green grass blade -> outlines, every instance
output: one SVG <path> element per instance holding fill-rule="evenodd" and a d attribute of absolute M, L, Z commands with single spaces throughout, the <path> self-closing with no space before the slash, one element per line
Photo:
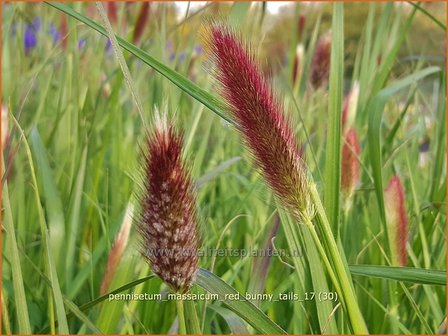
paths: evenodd
<path fill-rule="evenodd" d="M 5 231 L 5 237 L 7 237 L 7 242 L 6 246 L 10 248 L 8 252 L 11 263 L 11 267 L 14 293 L 14 300 L 17 314 L 18 328 L 19 333 L 24 334 L 32 334 L 26 299 L 23 281 L 23 277 L 19 255 L 17 242 L 14 227 L 7 180 L 5 180 L 2 189 L 2 202 L 4 211 L 4 215 L 2 223 Z M 2 171 L 5 171 L 4 160 L 2 160 Z M 2 301 L 4 301 L 6 297 L 2 297 Z"/>
<path fill-rule="evenodd" d="M 407 1 L 407 3 L 413 6 L 419 11 L 421 12 L 429 18 L 435 23 L 443 30 L 446 31 L 446 25 L 435 17 L 425 9 L 424 8 L 420 6 L 420 2 L 416 3 L 415 3 L 411 1 Z"/>
<path fill-rule="evenodd" d="M 95 325 L 86 315 L 82 313 L 78 306 L 71 301 L 67 299 L 64 299 L 64 302 L 67 307 L 79 320 L 83 322 L 88 329 L 93 333 L 97 334 L 101 334 L 101 332 Z"/>
<path fill-rule="evenodd" d="M 230 13 L 229 20 L 231 25 L 236 28 L 239 28 L 243 22 L 245 22 L 246 17 L 249 11 L 251 4 L 251 2 L 246 1 L 243 1 L 239 2 L 234 2 Z"/>
<path fill-rule="evenodd" d="M 75 258 L 75 251 L 79 228 L 81 224 L 80 222 L 81 214 L 81 206 L 83 193 L 84 179 L 85 181 L 87 162 L 87 155 L 88 151 L 86 146 L 82 153 L 78 168 L 78 172 L 74 186 L 73 197 L 71 201 L 68 235 L 67 244 L 66 265 L 65 272 L 67 288 L 70 288 L 74 271 L 72 262 Z"/>
<path fill-rule="evenodd" d="M 188 79 L 151 56 L 146 52 L 122 38 L 117 36 L 117 40 L 120 46 L 135 56 L 158 72 L 169 80 L 192 97 L 198 100 L 212 111 L 231 124 L 235 124 L 235 122 L 226 115 L 225 105 L 215 97 L 210 94 L 196 85 Z M 63 3 L 45 2 L 49 5 L 67 14 L 80 21 L 105 36 L 107 36 L 106 30 L 100 25 L 83 15 L 75 11 L 69 6 Z"/>
<path fill-rule="evenodd" d="M 385 214 L 383 194 L 383 186 L 382 175 L 383 167 L 381 149 L 381 125 L 384 108 L 388 98 L 408 86 L 425 77 L 440 71 L 438 67 L 429 67 L 414 73 L 401 79 L 384 89 L 380 91 L 370 104 L 368 111 L 369 118 L 368 139 L 368 147 L 372 169 L 372 175 L 374 179 L 375 190 L 380 211 L 380 215 L 384 224 L 385 222 Z"/>
<path fill-rule="evenodd" d="M 238 301 L 229 299 L 228 295 L 237 295 L 238 293 L 235 289 L 226 283 L 216 275 L 206 270 L 201 268 L 198 273 L 196 283 L 204 289 L 213 294 L 218 294 L 219 298 L 234 312 L 248 323 L 259 332 L 265 334 L 286 334 L 284 330 L 271 320 L 258 308 L 250 302 L 242 298 Z"/>
<path fill-rule="evenodd" d="M 398 53 L 407 35 L 407 33 L 413 21 L 416 11 L 416 9 L 414 8 L 405 23 L 403 28 L 400 29 L 400 34 L 394 44 L 392 49 L 385 58 L 384 62 L 381 63 L 380 69 L 374 83 L 372 91 L 374 95 L 383 87 L 384 87 L 390 74 L 393 67 L 392 66 L 396 59 Z M 386 36 L 384 33 L 383 38 Z"/>
<path fill-rule="evenodd" d="M 446 286 L 446 271 L 432 270 L 419 268 L 401 267 L 366 265 L 350 265 L 349 268 L 352 275 L 357 275 L 381 278 L 400 281 L 423 284 L 438 285 Z"/>
<path fill-rule="evenodd" d="M 319 256 L 318 250 L 312 238 L 309 228 L 304 225 L 297 225 L 288 214 L 278 205 L 278 212 L 281 219 L 282 226 L 284 229 L 287 237 L 290 236 L 295 239 L 287 239 L 290 248 L 293 256 L 293 260 L 295 267 L 295 272 L 299 280 L 305 276 L 301 273 L 309 270 L 300 264 L 302 256 L 294 256 L 293 253 L 302 249 L 302 244 L 297 239 L 300 231 L 306 251 L 306 257 L 308 261 L 310 275 L 314 292 L 329 292 L 329 287 L 326 279 L 326 275 Z M 316 302 L 317 319 L 319 322 L 320 332 L 328 334 L 337 334 L 338 330 L 334 318 L 329 318 L 334 307 L 332 302 L 328 301 Z M 340 285 L 335 284 L 335 287 Z"/>
<path fill-rule="evenodd" d="M 200 326 L 196 308 L 195 303 L 193 300 L 184 300 L 183 302 L 184 306 L 185 310 L 184 308 L 185 323 L 187 334 L 197 334 L 195 335 L 202 334 L 202 332 Z"/>
<path fill-rule="evenodd" d="M 344 46 L 343 23 L 343 3 L 333 3 L 332 32 L 331 55 L 329 81 L 329 95 L 328 114 L 325 167 L 325 193 L 324 202 L 327 215 L 332 227 L 333 232 L 337 232 L 339 227 L 340 179 L 341 145 L 341 116 L 343 88 L 343 55 Z"/>
<path fill-rule="evenodd" d="M 50 244 L 51 246 L 55 264 L 58 270 L 60 264 L 62 247 L 65 243 L 64 239 L 65 235 L 65 222 L 62 202 L 59 195 L 48 160 L 46 152 L 39 133 L 37 129 L 33 128 L 30 135 L 31 141 L 31 148 L 33 152 L 38 170 L 40 174 L 42 188 L 45 201 L 45 206 L 49 231 Z"/>
<path fill-rule="evenodd" d="M 249 334 L 249 332 L 246 327 L 246 326 L 243 321 L 240 317 L 230 310 L 223 307 L 215 306 L 210 304 L 209 308 L 213 310 L 223 317 L 229 327 L 232 334 L 238 335 Z"/>
<path fill-rule="evenodd" d="M 58 332 L 61 334 L 68 334 L 69 330 L 60 286 L 53 258 L 49 241 L 49 234 L 43 210 L 41 204 L 35 168 L 30 147 L 23 131 L 16 119 L 14 117 L 14 121 L 21 135 L 26 151 L 31 174 L 36 204 L 38 212 L 39 222 L 42 237 L 42 241 L 46 258 L 47 267 L 47 271 L 52 284 L 52 292 L 57 316 L 59 321 Z"/>

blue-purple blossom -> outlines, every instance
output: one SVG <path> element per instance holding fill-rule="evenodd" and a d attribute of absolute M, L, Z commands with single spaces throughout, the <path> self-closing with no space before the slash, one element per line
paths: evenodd
<path fill-rule="evenodd" d="M 53 23 L 51 23 L 49 27 L 49 33 L 52 37 L 53 39 L 53 43 L 54 45 L 58 43 L 61 37 L 61 32 L 58 31 Z"/>
<path fill-rule="evenodd" d="M 83 49 L 85 47 L 86 43 L 86 39 L 84 38 L 80 38 L 78 41 L 78 49 Z"/>
<path fill-rule="evenodd" d="M 203 46 L 201 45 L 197 45 L 194 47 L 194 51 L 198 54 L 201 54 L 203 50 Z"/>
<path fill-rule="evenodd" d="M 186 56 L 185 52 L 181 52 L 178 57 L 179 62 L 183 62 L 185 60 Z"/>
<path fill-rule="evenodd" d="M 35 17 L 31 23 L 32 24 L 26 24 L 25 28 L 24 37 L 24 43 L 25 53 L 27 54 L 29 53 L 31 49 L 35 48 L 37 44 L 37 34 L 40 29 L 41 25 L 41 21 L 40 17 Z"/>
<path fill-rule="evenodd" d="M 110 51 L 111 47 L 111 41 L 108 37 L 107 40 L 105 48 L 105 51 L 108 52 Z"/>
<path fill-rule="evenodd" d="M 36 17 L 33 19 L 32 26 L 36 33 L 37 32 L 40 30 L 41 25 L 41 21 L 40 17 Z"/>
<path fill-rule="evenodd" d="M 28 54 L 32 48 L 33 49 L 37 44 L 37 38 L 36 33 L 32 25 L 28 25 L 28 23 L 25 28 L 24 37 L 24 43 L 25 53 Z"/>

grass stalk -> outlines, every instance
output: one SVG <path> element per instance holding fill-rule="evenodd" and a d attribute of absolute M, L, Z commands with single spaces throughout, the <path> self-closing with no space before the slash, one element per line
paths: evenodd
<path fill-rule="evenodd" d="M 3 193 L 2 197 L 5 217 L 3 221 L 3 225 L 6 235 L 9 239 L 8 247 L 11 260 L 11 266 L 13 285 L 15 296 L 14 296 L 19 327 L 18 329 L 20 333 L 27 334 L 31 334 L 31 329 L 24 287 L 23 278 L 20 261 L 17 242 L 13 222 L 12 212 L 9 195 L 8 184 L 5 182 L 2 189 Z M 4 160 L 2 160 L 2 171 L 5 171 Z"/>
<path fill-rule="evenodd" d="M 176 303 L 178 315 L 178 330 L 179 334 L 185 335 L 186 333 L 186 328 L 184 312 L 184 307 L 183 300 L 179 299 L 175 301 L 177 302 Z"/>
<path fill-rule="evenodd" d="M 341 293 L 346 303 L 347 310 L 352 327 L 355 334 L 367 334 L 369 333 L 362 314 L 357 301 L 356 297 L 347 269 L 348 265 L 345 265 L 341 256 L 334 237 L 332 233 L 330 224 L 326 215 L 315 185 L 310 182 L 310 195 L 320 220 L 318 221 L 328 253 L 329 258 L 334 267 L 336 275 L 339 279 Z"/>
<path fill-rule="evenodd" d="M 184 308 L 184 314 L 186 330 L 187 334 L 202 334 L 202 330 L 200 326 L 198 317 L 196 309 L 195 302 L 192 300 L 186 300 L 183 302 Z"/>

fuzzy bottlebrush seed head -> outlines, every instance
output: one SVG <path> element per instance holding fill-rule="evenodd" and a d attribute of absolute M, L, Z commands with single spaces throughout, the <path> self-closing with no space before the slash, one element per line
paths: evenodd
<path fill-rule="evenodd" d="M 140 196 L 140 215 L 138 219 L 138 229 L 143 239 L 143 255 L 148 259 L 153 271 L 176 292 L 184 293 L 190 288 L 198 269 L 198 255 L 199 237 L 196 218 L 195 205 L 195 198 L 192 181 L 182 159 L 182 150 L 183 138 L 165 118 L 158 117 L 153 131 L 147 139 L 147 147 L 144 152 L 143 173 L 143 189 Z"/>
<path fill-rule="evenodd" d="M 329 74 L 331 53 L 331 32 L 327 32 L 318 40 L 312 60 L 311 66 L 310 81 L 313 88 L 326 87 L 329 78 Z"/>
<path fill-rule="evenodd" d="M 216 65 L 215 75 L 221 86 L 221 93 L 226 101 L 228 108 L 253 155 L 257 164 L 261 169 L 267 182 L 285 206 L 300 216 L 309 211 L 309 199 L 307 175 L 307 171 L 288 120 L 283 113 L 283 105 L 275 98 L 267 80 L 263 77 L 260 66 L 256 63 L 253 55 L 249 53 L 239 37 L 230 28 L 215 23 L 210 26 L 206 40 L 206 49 L 210 54 Z"/>
<path fill-rule="evenodd" d="M 404 190 L 400 179 L 398 175 L 394 175 L 390 180 L 385 192 L 384 196 L 388 234 L 390 245 L 392 264 L 395 265 L 406 266 L 407 262 L 407 254 L 406 250 L 407 236 L 407 226 L 408 220 L 405 209 L 405 203 Z"/>
<path fill-rule="evenodd" d="M 352 199 L 352 195 L 359 180 L 359 158 L 361 149 L 357 133 L 354 128 L 351 128 L 346 132 L 342 149 L 341 164 L 341 189 L 344 199 L 346 209 L 350 208 Z"/>

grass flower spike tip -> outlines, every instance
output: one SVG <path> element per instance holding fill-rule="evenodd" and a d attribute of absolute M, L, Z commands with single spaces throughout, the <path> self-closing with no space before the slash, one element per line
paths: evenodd
<path fill-rule="evenodd" d="M 157 113 L 153 131 L 148 137 L 143 160 L 143 188 L 140 198 L 140 214 L 137 227 L 143 239 L 143 254 L 149 262 L 153 271 L 176 292 L 181 293 L 187 292 L 195 278 L 198 268 L 198 256 L 199 236 L 196 218 L 195 205 L 195 198 L 193 184 L 182 158 L 183 136 L 175 130 L 174 126 L 168 122 L 164 116 L 160 117 Z"/>
<path fill-rule="evenodd" d="M 221 85 L 221 93 L 228 105 L 229 110 L 253 155 L 257 164 L 261 169 L 266 180 L 282 203 L 300 217 L 309 210 L 309 196 L 307 180 L 307 171 L 288 120 L 283 113 L 283 106 L 274 96 L 268 81 L 264 78 L 260 67 L 237 35 L 228 27 L 218 24 L 211 24 L 206 40 L 207 49 L 216 65 L 216 77 Z"/>
<path fill-rule="evenodd" d="M 404 190 L 399 176 L 395 175 L 390 180 L 384 194 L 386 209 L 386 217 L 388 230 L 388 234 L 392 260 L 392 265 L 406 266 L 407 262 L 407 254 L 406 250 L 407 236 L 407 226 L 408 220 L 405 209 Z"/>

